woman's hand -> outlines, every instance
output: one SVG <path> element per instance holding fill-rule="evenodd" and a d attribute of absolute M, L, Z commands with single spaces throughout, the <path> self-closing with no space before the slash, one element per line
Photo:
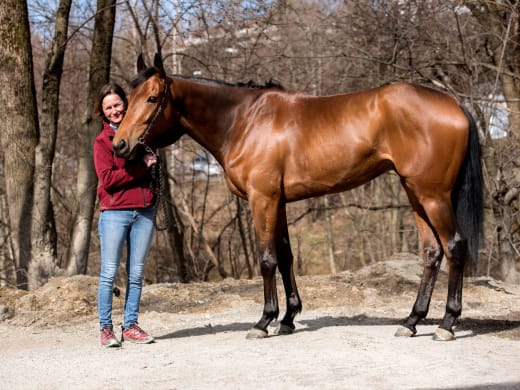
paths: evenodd
<path fill-rule="evenodd" d="M 143 161 L 146 165 L 148 168 L 157 163 L 157 158 L 156 154 L 152 153 L 146 153 L 143 157 Z"/>

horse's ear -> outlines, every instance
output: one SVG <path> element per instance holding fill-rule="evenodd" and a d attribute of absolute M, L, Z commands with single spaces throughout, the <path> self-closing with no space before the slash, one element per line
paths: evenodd
<path fill-rule="evenodd" d="M 137 59 L 137 69 L 138 73 L 139 73 L 145 69 L 147 68 L 144 60 L 143 55 L 144 54 L 140 53 Z"/>
<path fill-rule="evenodd" d="M 162 59 L 159 53 L 156 53 L 154 59 L 154 66 L 158 69 L 160 77 L 162 78 L 166 78 L 166 72 L 165 72 L 163 64 Z"/>

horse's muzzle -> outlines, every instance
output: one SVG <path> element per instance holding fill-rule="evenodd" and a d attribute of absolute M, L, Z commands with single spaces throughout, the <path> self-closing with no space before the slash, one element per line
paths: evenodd
<path fill-rule="evenodd" d="M 120 139 L 117 143 L 118 144 L 114 143 L 112 145 L 116 156 L 125 158 L 129 158 L 131 154 L 131 152 L 130 148 L 128 144 L 124 139 Z"/>

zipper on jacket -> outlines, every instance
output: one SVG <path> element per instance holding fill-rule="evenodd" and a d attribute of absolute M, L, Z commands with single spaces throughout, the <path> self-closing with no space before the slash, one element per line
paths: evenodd
<path fill-rule="evenodd" d="M 146 208 L 147 206 L 147 204 L 145 192 L 143 188 L 141 186 L 141 190 L 143 198 L 143 207 Z"/>

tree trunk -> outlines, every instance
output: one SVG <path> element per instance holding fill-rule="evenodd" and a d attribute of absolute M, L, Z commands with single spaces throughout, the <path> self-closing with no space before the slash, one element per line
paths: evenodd
<path fill-rule="evenodd" d="M 485 161 L 487 170 L 492 173 L 490 177 L 490 188 L 493 212 L 495 219 L 495 238 L 496 248 L 489 249 L 497 252 L 501 271 L 499 277 L 510 282 L 520 283 L 520 222 L 518 218 L 520 211 L 520 167 L 518 162 L 520 158 L 520 100 L 520 82 L 518 78 L 520 71 L 520 56 L 519 31 L 520 15 L 518 11 L 518 2 L 470 1 L 466 4 L 488 35 L 485 48 L 491 59 L 491 62 L 498 72 L 496 77 L 497 85 L 499 81 L 509 112 L 509 129 L 507 141 L 497 140 L 490 140 L 487 147 L 494 152 L 487 152 Z"/>
<path fill-rule="evenodd" d="M 12 248 L 12 243 L 10 237 L 10 231 L 8 223 L 8 213 L 7 202 L 5 193 L 1 192 L 0 195 L 0 287 L 9 286 L 16 286 L 14 260 L 14 254 Z"/>
<path fill-rule="evenodd" d="M 323 201 L 325 213 L 326 227 L 328 250 L 329 268 L 331 274 L 336 274 L 335 249 L 334 235 L 333 232 L 332 217 L 329 205 L 329 197 L 324 195 Z"/>
<path fill-rule="evenodd" d="M 48 55 L 43 80 L 40 122 L 40 135 L 39 142 L 36 148 L 36 161 L 34 181 L 35 185 L 34 192 L 32 243 L 33 258 L 29 267 L 29 288 L 33 289 L 42 285 L 53 275 L 60 273 L 57 263 L 57 236 L 53 208 L 51 200 L 51 190 L 52 170 L 57 132 L 59 108 L 59 97 L 61 77 L 63 72 L 63 63 L 67 38 L 68 22 L 71 5 L 71 0 L 61 0 L 56 16 L 55 33 L 52 46 Z"/>
<path fill-rule="evenodd" d="M 115 20 L 116 0 L 98 0 L 94 29 L 89 76 L 87 105 L 84 122 L 85 128 L 80 131 L 80 152 L 78 166 L 77 191 L 78 195 L 71 240 L 71 244 L 67 258 L 67 274 L 72 275 L 86 272 L 91 230 L 96 197 L 97 178 L 93 164 L 92 148 L 94 140 L 101 128 L 101 121 L 92 118 L 92 112 L 97 94 L 99 89 L 109 81 L 113 34 Z"/>
<path fill-rule="evenodd" d="M 33 68 L 27 5 L 25 1 L 15 0 L 4 0 L 0 9 L 0 42 L 1 46 L 0 75 L 0 139 L 4 156 L 4 165 L 5 185 L 8 205 L 10 232 L 15 259 L 17 287 L 28 289 L 27 271 L 31 258 L 31 226 L 33 190 L 34 154 L 38 132 L 38 117 L 33 75 Z"/>
<path fill-rule="evenodd" d="M 168 167 L 168 160 L 167 160 L 165 151 L 163 148 L 159 153 L 163 171 L 162 176 L 157 179 L 162 181 L 162 192 L 161 197 L 165 197 L 166 207 L 162 208 L 163 204 L 158 204 L 158 213 L 164 212 L 167 226 L 168 227 L 167 232 L 168 242 L 170 246 L 173 259 L 171 260 L 175 266 L 179 280 L 184 283 L 188 282 L 189 280 L 186 263 L 184 256 L 184 234 L 181 219 L 178 214 L 177 206 L 174 204 L 167 172 L 169 172 Z"/>

